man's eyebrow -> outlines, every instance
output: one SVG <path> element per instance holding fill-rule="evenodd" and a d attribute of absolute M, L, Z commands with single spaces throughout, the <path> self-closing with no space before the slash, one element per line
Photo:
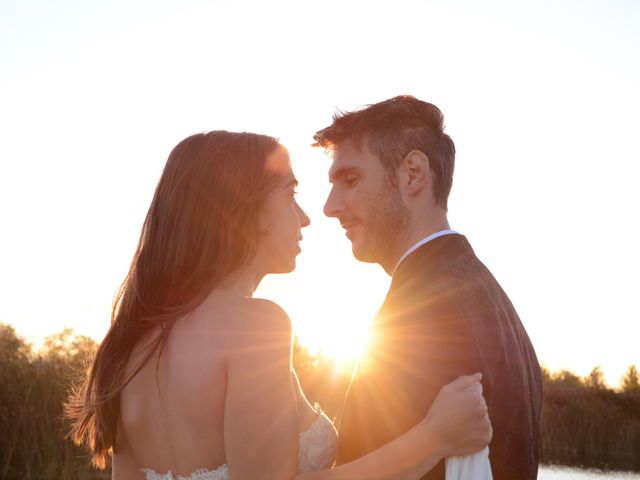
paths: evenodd
<path fill-rule="evenodd" d="M 333 183 L 340 180 L 346 176 L 352 173 L 358 173 L 359 171 L 358 167 L 344 167 L 336 170 L 332 172 L 329 172 L 329 183 Z"/>

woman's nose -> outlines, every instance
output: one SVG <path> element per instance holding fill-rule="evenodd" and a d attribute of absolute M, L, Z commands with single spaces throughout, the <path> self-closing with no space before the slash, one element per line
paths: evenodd
<path fill-rule="evenodd" d="M 296 201 L 297 212 L 298 210 L 298 216 L 301 228 L 306 227 L 310 225 L 310 220 L 306 213 L 304 211 Z"/>

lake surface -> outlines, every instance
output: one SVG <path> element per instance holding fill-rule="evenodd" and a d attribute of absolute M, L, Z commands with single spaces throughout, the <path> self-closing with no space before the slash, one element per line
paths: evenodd
<path fill-rule="evenodd" d="M 539 469 L 538 480 L 640 480 L 640 473 L 612 472 L 596 470 L 587 470 L 574 468 L 555 466 L 541 465 Z"/>

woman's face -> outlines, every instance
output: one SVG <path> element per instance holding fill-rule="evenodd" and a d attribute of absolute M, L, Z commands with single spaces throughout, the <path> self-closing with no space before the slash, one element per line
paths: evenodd
<path fill-rule="evenodd" d="M 267 273 L 284 273 L 292 271 L 295 267 L 295 258 L 301 252 L 299 244 L 302 238 L 301 228 L 310 225 L 310 220 L 295 200 L 297 181 L 292 171 L 288 151 L 280 145 L 277 150 L 268 156 L 266 160 L 266 168 L 281 178 L 280 182 L 269 194 L 259 214 L 259 229 L 260 235 L 256 257 L 264 266 Z"/>

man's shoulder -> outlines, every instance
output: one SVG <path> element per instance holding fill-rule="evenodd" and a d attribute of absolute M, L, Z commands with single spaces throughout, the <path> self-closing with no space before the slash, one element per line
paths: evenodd
<path fill-rule="evenodd" d="M 390 290 L 380 312 L 387 320 L 380 321 L 392 325 L 418 325 L 423 329 L 449 331 L 458 331 L 468 335 L 477 328 L 487 329 L 492 324 L 496 329 L 506 315 L 513 321 L 517 321 L 517 314 L 509 298 L 490 271 L 478 258 L 465 238 L 460 235 L 452 235 L 436 240 L 442 240 L 436 249 L 417 251 L 416 255 L 401 273 L 403 277 L 392 283 Z"/>
<path fill-rule="evenodd" d="M 499 284 L 489 269 L 476 255 L 470 244 L 462 234 L 443 236 L 419 248 L 407 259 L 407 263 L 401 271 L 399 268 L 397 282 L 392 281 L 392 290 L 397 289 L 419 300 L 420 295 L 440 295 L 444 298 L 448 298 L 455 302 L 460 302 L 469 296 L 469 292 L 473 290 L 481 291 L 485 294 L 502 294 Z"/>
<path fill-rule="evenodd" d="M 464 264 L 480 270 L 483 266 L 476 256 L 473 249 L 465 237 L 460 234 L 449 234 L 437 238 L 417 248 L 399 264 L 392 278 L 392 284 L 396 282 L 403 283 L 407 281 L 415 282 L 425 278 L 431 278 L 435 276 L 453 276 L 456 272 L 455 265 Z"/>

